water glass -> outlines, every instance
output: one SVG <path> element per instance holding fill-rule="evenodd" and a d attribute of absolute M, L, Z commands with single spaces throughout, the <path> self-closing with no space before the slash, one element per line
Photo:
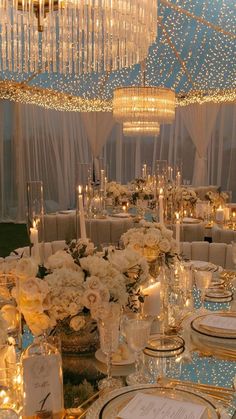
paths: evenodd
<path fill-rule="evenodd" d="M 128 319 L 126 320 L 124 326 L 126 340 L 129 347 L 131 351 L 135 353 L 135 372 L 130 374 L 127 378 L 127 382 L 129 385 L 142 383 L 149 382 L 150 376 L 145 372 L 142 359 L 143 351 L 147 343 L 150 334 L 151 326 L 152 321 L 148 319 L 139 317 L 140 318 Z"/>

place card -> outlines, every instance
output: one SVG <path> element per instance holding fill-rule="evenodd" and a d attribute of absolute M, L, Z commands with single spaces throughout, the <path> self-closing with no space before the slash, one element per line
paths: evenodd
<path fill-rule="evenodd" d="M 24 359 L 22 363 L 23 369 L 24 397 L 24 416 L 28 416 L 33 417 L 38 412 L 50 412 L 55 413 L 63 410 L 62 374 L 61 368 L 60 355 L 58 354 L 52 354 L 48 355 L 38 355 Z"/>
<path fill-rule="evenodd" d="M 119 412 L 118 417 L 122 419 L 191 419 L 208 419 L 208 413 L 205 406 L 198 404 L 183 401 L 175 400 L 169 398 L 147 394 L 139 393 Z"/>
<path fill-rule="evenodd" d="M 214 315 L 210 316 L 207 316 L 203 319 L 202 320 L 200 324 L 204 327 L 221 329 L 226 330 L 236 331 L 236 317 L 230 316 L 221 316 Z"/>

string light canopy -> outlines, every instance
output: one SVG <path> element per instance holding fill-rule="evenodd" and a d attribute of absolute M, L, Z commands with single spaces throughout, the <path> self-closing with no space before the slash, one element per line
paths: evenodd
<path fill-rule="evenodd" d="M 144 59 L 147 55 L 149 46 L 155 42 L 157 34 L 157 0 L 151 0 L 33 0 L 0 0 L 0 70 L 24 73 L 45 72 L 52 72 L 64 74 L 75 74 L 79 75 L 88 73 L 119 70 L 124 67 L 130 67 Z"/>
<path fill-rule="evenodd" d="M 169 124 L 173 122 L 175 117 L 175 93 L 170 89 L 161 87 L 143 86 L 135 86 L 131 87 L 126 87 L 115 89 L 113 99 L 113 116 L 118 122 L 123 123 L 123 131 L 124 135 L 131 136 L 139 134 L 143 136 L 155 135 L 159 135 L 161 123 Z"/>

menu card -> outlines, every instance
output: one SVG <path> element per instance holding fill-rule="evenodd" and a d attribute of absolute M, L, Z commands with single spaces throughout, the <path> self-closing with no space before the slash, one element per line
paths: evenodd
<path fill-rule="evenodd" d="M 205 406 L 183 401 L 175 400 L 168 398 L 147 394 L 142 393 L 138 393 L 126 406 L 126 407 L 119 412 L 118 417 L 122 419 L 191 419 L 208 419 L 208 413 Z"/>
<path fill-rule="evenodd" d="M 206 327 L 235 331 L 236 333 L 236 317 L 230 316 L 224 316 L 210 315 L 212 316 L 207 316 L 201 321 L 201 325 Z"/>

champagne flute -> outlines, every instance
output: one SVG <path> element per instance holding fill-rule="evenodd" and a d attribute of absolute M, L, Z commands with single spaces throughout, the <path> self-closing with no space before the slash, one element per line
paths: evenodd
<path fill-rule="evenodd" d="M 98 320 L 98 326 L 100 341 L 100 347 L 102 351 L 106 356 L 107 372 L 107 377 L 99 381 L 99 390 L 107 389 L 111 389 L 117 388 L 122 386 L 121 380 L 116 378 L 112 377 L 111 369 L 112 365 L 112 355 L 117 351 L 119 344 L 119 339 L 120 317 L 120 308 L 118 304 L 111 303 L 109 313 L 105 318 Z"/>
<path fill-rule="evenodd" d="M 127 382 L 129 385 L 142 383 L 149 382 L 150 377 L 148 376 L 147 372 L 145 373 L 143 366 L 142 356 L 142 352 L 146 345 L 150 334 L 151 324 L 151 320 L 144 318 L 137 318 L 133 319 L 129 319 L 125 321 L 124 327 L 127 343 L 129 347 L 135 354 L 135 372 L 130 374 L 127 378 Z"/>

